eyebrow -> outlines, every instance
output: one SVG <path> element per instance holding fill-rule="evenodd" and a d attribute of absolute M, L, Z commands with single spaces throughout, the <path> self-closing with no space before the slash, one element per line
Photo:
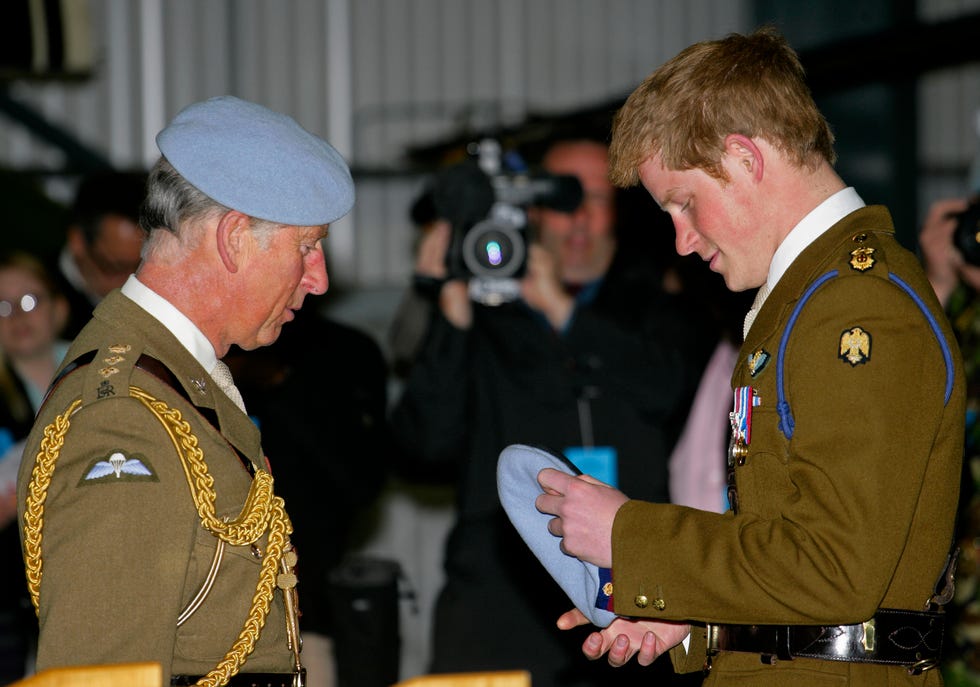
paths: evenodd
<path fill-rule="evenodd" d="M 666 212 L 665 206 L 669 204 L 672 200 L 674 194 L 677 189 L 675 188 L 669 188 L 665 193 L 664 197 L 662 201 L 651 194 L 651 196 L 660 209 Z"/>

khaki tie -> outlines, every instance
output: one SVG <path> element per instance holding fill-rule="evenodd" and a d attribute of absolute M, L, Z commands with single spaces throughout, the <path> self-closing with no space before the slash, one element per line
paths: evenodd
<path fill-rule="evenodd" d="M 227 365 L 220 360 L 218 360 L 211 372 L 212 378 L 219 387 L 243 412 L 247 414 L 241 394 L 234 382 L 231 372 Z"/>
<path fill-rule="evenodd" d="M 758 290 L 753 303 L 745 318 L 743 326 L 743 339 L 747 338 L 748 333 L 757 315 L 768 295 L 769 291 L 768 283 L 764 283 Z"/>

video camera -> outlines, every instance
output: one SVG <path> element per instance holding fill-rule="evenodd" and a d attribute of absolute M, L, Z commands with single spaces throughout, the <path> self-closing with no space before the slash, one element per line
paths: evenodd
<path fill-rule="evenodd" d="M 960 251 L 967 262 L 975 266 L 980 266 L 980 201 L 974 200 L 965 211 L 957 215 L 957 225 L 954 231 L 954 244 Z"/>
<path fill-rule="evenodd" d="M 572 213 L 582 202 L 583 190 L 576 176 L 563 176 L 529 172 L 522 159 L 515 153 L 504 154 L 498 141 L 486 138 L 468 147 L 471 158 L 438 173 L 433 189 L 433 201 L 437 215 L 452 223 L 452 236 L 447 256 L 448 278 L 468 280 L 470 299 L 488 305 L 497 305 L 520 298 L 520 280 L 526 269 L 528 237 L 527 207 L 539 206 Z"/>
<path fill-rule="evenodd" d="M 967 262 L 975 266 L 980 266 L 980 149 L 978 149 L 970 166 L 968 181 L 968 188 L 972 198 L 968 207 L 962 212 L 955 216 L 957 223 L 953 236 L 954 245 L 958 248 Z M 975 128 L 977 136 L 980 137 L 980 108 L 975 114 Z"/>

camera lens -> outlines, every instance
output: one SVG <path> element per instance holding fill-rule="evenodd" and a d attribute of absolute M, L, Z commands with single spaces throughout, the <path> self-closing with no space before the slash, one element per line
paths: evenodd
<path fill-rule="evenodd" d="M 521 232 L 509 224 L 488 219 L 476 224 L 467 232 L 462 248 L 464 262 L 472 274 L 477 277 L 504 278 L 515 276 L 524 265 L 525 247 Z"/>
<path fill-rule="evenodd" d="M 980 266 L 980 202 L 974 202 L 963 212 L 958 215 L 957 225 L 954 234 L 954 244 L 968 263 Z"/>

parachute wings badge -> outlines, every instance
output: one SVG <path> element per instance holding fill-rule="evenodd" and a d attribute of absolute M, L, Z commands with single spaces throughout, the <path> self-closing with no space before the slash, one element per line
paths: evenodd
<path fill-rule="evenodd" d="M 157 476 L 149 465 L 149 461 L 143 455 L 134 455 L 128 456 L 120 451 L 114 451 L 106 458 L 100 460 L 96 459 L 90 465 L 78 485 L 116 480 L 132 482 L 137 481 L 159 481 Z"/>

